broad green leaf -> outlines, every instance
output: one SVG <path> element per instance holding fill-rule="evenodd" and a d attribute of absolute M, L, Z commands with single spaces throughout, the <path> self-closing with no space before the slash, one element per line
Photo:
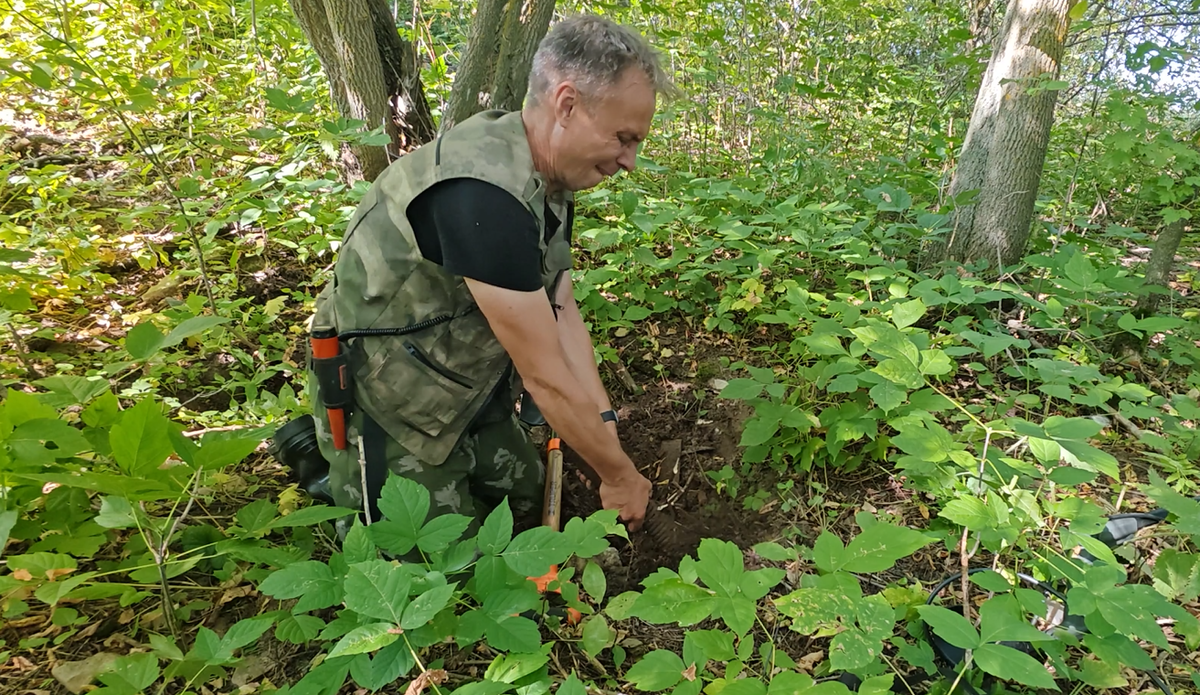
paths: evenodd
<path fill-rule="evenodd" d="M 133 407 L 125 411 L 119 421 L 110 429 L 110 439 L 113 455 L 124 472 L 132 476 L 146 476 L 159 467 L 174 450 L 168 434 L 170 424 L 153 400 L 146 397 Z"/>
<path fill-rule="evenodd" d="M 490 680 L 483 680 L 468 683 L 454 690 L 450 695 L 501 695 L 506 692 L 513 689 L 514 685 Z M 558 692 L 567 695 L 567 693 L 575 694 L 574 690 L 565 692 L 561 689 L 567 686 L 565 682 Z M 576 695 L 587 695 L 586 691 L 581 688 Z"/>
<path fill-rule="evenodd" d="M 1103 427 L 1100 423 L 1089 418 L 1078 417 L 1068 418 L 1057 415 L 1052 415 L 1043 422 L 1043 427 L 1046 433 L 1056 440 L 1071 440 L 1084 441 L 1100 433 Z"/>
<path fill-rule="evenodd" d="M 973 651 L 974 659 L 981 669 L 992 675 L 1005 680 L 1011 680 L 1029 686 L 1059 690 L 1053 678 L 1043 665 L 1028 655 L 1010 647 L 998 644 L 984 644 Z"/>
<path fill-rule="evenodd" d="M 664 624 L 673 623 L 683 626 L 695 624 L 707 618 L 713 611 L 716 601 L 710 592 L 694 584 L 686 583 L 678 579 L 669 579 L 649 587 L 639 596 L 630 610 L 631 615 L 653 623 Z"/>
<path fill-rule="evenodd" d="M 265 436 L 264 431 L 250 432 L 246 431 L 231 437 L 224 433 L 217 433 L 201 436 L 198 448 L 194 449 L 192 463 L 195 467 L 206 470 L 219 470 L 242 461 L 255 451 Z M 182 456 L 183 452 L 177 452 Z"/>
<path fill-rule="evenodd" d="M 901 406 L 906 400 L 908 393 L 905 389 L 898 386 L 893 382 L 889 380 L 885 380 L 872 387 L 869 391 L 869 395 L 874 402 L 885 412 L 889 412 Z"/>
<path fill-rule="evenodd" d="M 916 608 L 922 619 L 932 630 L 936 634 L 951 645 L 965 649 L 974 649 L 982 643 L 974 627 L 960 614 L 940 606 L 928 605 L 923 605 Z"/>
<path fill-rule="evenodd" d="M 149 689 L 159 678 L 161 672 L 157 655 L 151 652 L 138 652 L 115 659 L 107 670 L 98 674 L 96 679 L 117 693 L 123 693 L 135 694 Z"/>
<path fill-rule="evenodd" d="M 745 423 L 738 445 L 744 447 L 758 446 L 767 443 L 778 433 L 781 423 L 778 418 L 764 417 L 755 417 Z"/>
<path fill-rule="evenodd" d="M 386 686 L 409 674 L 415 664 L 415 660 L 410 647 L 404 640 L 398 640 L 380 649 L 374 656 L 363 653 L 357 656 L 351 664 L 350 672 L 356 683 L 362 687 L 372 691 L 377 691 Z"/>
<path fill-rule="evenodd" d="M 46 552 L 36 552 L 24 554 L 8 556 L 7 567 L 15 577 L 20 571 L 26 573 L 30 576 L 24 579 L 45 580 L 53 581 L 74 571 L 79 567 L 75 558 L 62 554 Z"/>
<path fill-rule="evenodd" d="M 604 597 L 607 587 L 606 577 L 603 570 L 597 562 L 589 560 L 585 566 L 582 577 L 582 581 L 583 589 L 590 598 L 599 604 Z"/>
<path fill-rule="evenodd" d="M 1195 536 L 1200 536 L 1200 503 L 1175 491 L 1154 469 L 1150 469 L 1148 475 L 1150 483 L 1141 486 L 1148 496 L 1173 516 L 1171 524 L 1181 532 Z"/>
<path fill-rule="evenodd" d="M 992 570 L 975 573 L 970 575 L 970 581 L 980 587 L 988 591 L 993 592 L 1000 593 L 1009 591 L 1013 588 L 1011 583 L 1001 574 Z"/>
<path fill-rule="evenodd" d="M 259 586 L 259 592 L 277 599 L 301 598 L 291 610 L 296 614 L 333 606 L 342 602 L 343 598 L 342 584 L 334 576 L 327 563 L 311 560 L 291 564 L 269 575 Z"/>
<path fill-rule="evenodd" d="M 388 620 L 399 626 L 407 606 L 412 577 L 406 569 L 381 559 L 375 559 L 350 566 L 345 577 L 345 606 L 361 615 L 378 620 Z"/>
<path fill-rule="evenodd" d="M 1128 686 L 1128 680 L 1121 675 L 1120 669 L 1117 664 L 1090 659 L 1084 659 L 1078 663 L 1079 680 L 1085 684 L 1101 690 Z"/>
<path fill-rule="evenodd" d="M 930 350 L 921 350 L 920 374 L 927 375 L 938 376 L 951 373 L 955 370 L 955 366 L 948 354 L 942 350 L 934 349 Z"/>
<path fill-rule="evenodd" d="M 442 551 L 449 547 L 451 543 L 459 539 L 472 521 L 472 517 L 456 514 L 443 514 L 429 521 L 419 532 L 417 542 L 418 547 L 426 553 L 433 553 Z"/>
<path fill-rule="evenodd" d="M 94 520 L 101 527 L 116 529 L 130 528 L 138 525 L 132 506 L 126 498 L 109 495 L 102 497 L 101 508 Z"/>
<path fill-rule="evenodd" d="M 420 530 L 424 526 L 430 505 L 430 492 L 419 483 L 401 476 L 391 475 L 387 479 L 380 493 L 379 510 L 386 518 L 385 522 L 372 525 L 373 535 L 377 544 L 398 555 L 405 555 L 416 545 Z M 389 543 L 386 547 L 374 530 L 376 526 L 383 526 L 385 523 Z"/>
<path fill-rule="evenodd" d="M 754 601 L 740 596 L 731 598 L 719 596 L 715 598 L 713 614 L 723 620 L 727 627 L 740 637 L 745 635 L 754 625 L 756 608 Z"/>
<path fill-rule="evenodd" d="M 596 614 L 591 616 L 584 622 L 581 634 L 583 649 L 595 658 L 602 650 L 608 646 L 612 633 L 605 618 L 602 614 Z"/>
<path fill-rule="evenodd" d="M 1154 563 L 1153 575 L 1155 588 L 1166 598 L 1184 603 L 1193 602 L 1200 594 L 1200 555 L 1192 553 L 1180 552 L 1172 547 L 1161 550 Z"/>
<path fill-rule="evenodd" d="M 331 659 L 341 656 L 373 652 L 398 640 L 400 635 L 392 630 L 393 624 L 380 622 L 356 628 L 342 638 L 330 652 L 327 658 Z"/>
<path fill-rule="evenodd" d="M 886 358 L 870 370 L 899 385 L 911 389 L 916 389 L 921 387 L 925 384 L 923 376 L 915 363 L 906 359 Z"/>
<path fill-rule="evenodd" d="M 780 544 L 770 541 L 765 541 L 757 544 L 752 547 L 753 552 L 765 559 L 772 561 L 781 562 L 792 561 L 796 559 L 798 555 L 797 551 L 793 548 L 785 548 Z"/>
<path fill-rule="evenodd" d="M 33 382 L 48 389 L 52 393 L 42 395 L 41 400 L 53 407 L 60 408 L 76 405 L 84 405 L 88 403 L 94 398 L 109 390 L 108 380 L 98 378 L 94 379 L 77 376 L 65 375 L 57 375 L 37 380 Z"/>
<path fill-rule="evenodd" d="M 230 318 L 218 316 L 197 316 L 185 320 L 173 329 L 163 340 L 162 347 L 170 347 L 178 344 L 187 338 L 203 333 L 218 325 L 228 322 Z"/>
<path fill-rule="evenodd" d="M 526 676 L 536 672 L 549 661 L 549 656 L 540 650 L 528 653 L 512 653 L 499 655 L 489 666 L 484 675 L 485 679 L 509 683 L 515 683 Z"/>
<path fill-rule="evenodd" d="M 221 639 L 222 651 L 232 656 L 234 651 L 252 644 L 275 623 L 274 618 L 266 617 L 257 617 L 240 620 L 231 627 Z"/>
<path fill-rule="evenodd" d="M 400 626 L 406 630 L 412 630 L 425 624 L 435 617 L 447 604 L 455 591 L 454 583 L 433 588 L 423 593 L 412 601 L 404 611 Z"/>
<path fill-rule="evenodd" d="M 368 528 L 359 521 L 356 517 L 342 544 L 342 551 L 347 564 L 352 565 L 377 558 L 377 550 L 369 535 Z"/>
<path fill-rule="evenodd" d="M 779 568 L 764 568 L 745 573 L 741 576 L 739 585 L 741 592 L 744 596 L 752 601 L 757 601 L 764 597 L 786 577 L 786 571 Z"/>
<path fill-rule="evenodd" d="M 725 687 L 719 692 L 723 695 L 766 695 L 766 687 L 759 678 L 750 677 L 745 678 L 736 678 L 726 683 Z M 699 684 L 699 678 L 696 683 Z"/>
<path fill-rule="evenodd" d="M 503 551 L 512 538 L 513 528 L 513 517 L 507 495 L 487 516 L 477 535 L 478 545 L 481 552 L 493 555 L 497 555 Z"/>
<path fill-rule="evenodd" d="M 1088 8 L 1088 0 L 1079 0 L 1070 7 L 1068 14 L 1071 20 L 1078 21 L 1083 18 Z"/>
<path fill-rule="evenodd" d="M 935 539 L 913 529 L 885 523 L 877 523 L 870 526 L 853 539 L 842 554 L 838 568 L 850 572 L 870 573 L 888 570 L 900 559 L 909 556 Z"/>
<path fill-rule="evenodd" d="M 657 649 L 646 654 L 625 673 L 625 680 L 633 684 L 638 690 L 649 691 L 660 691 L 675 686 L 681 679 L 685 667 L 681 658 L 673 652 L 661 649 Z"/>
<path fill-rule="evenodd" d="M 837 536 L 827 530 L 823 530 L 818 536 L 813 546 L 813 559 L 818 568 L 825 573 L 832 572 L 843 565 L 844 546 Z"/>
<path fill-rule="evenodd" d="M 569 540 L 564 533 L 555 531 L 547 526 L 537 526 L 523 532 L 515 537 L 501 555 L 510 568 L 523 576 L 536 577 L 544 575 L 552 565 L 562 563 L 575 551 L 576 545 Z"/>
<path fill-rule="evenodd" d="M 134 326 L 125 336 L 125 348 L 133 360 L 140 361 L 148 359 L 161 350 L 164 345 L 166 337 L 151 323 L 147 321 Z"/>
<path fill-rule="evenodd" d="M 1033 642 L 1054 640 L 1053 637 L 1036 629 L 1023 616 L 1023 612 L 1014 594 L 1001 594 L 992 597 L 984 602 L 979 610 L 981 623 L 980 638 L 982 642 Z"/>
<path fill-rule="evenodd" d="M 968 496 L 952 499 L 938 515 L 972 531 L 977 531 L 990 528 L 994 525 L 993 517 L 983 502 L 977 498 Z"/>
<path fill-rule="evenodd" d="M 697 553 L 698 558 L 697 573 L 706 586 L 721 595 L 731 597 L 737 594 L 739 587 L 739 581 L 744 571 L 744 563 L 740 549 L 732 543 L 710 538 L 701 540 Z"/>
<path fill-rule="evenodd" d="M 1064 266 L 1064 271 L 1066 275 L 1071 281 L 1080 286 L 1086 288 L 1092 285 L 1098 279 L 1098 275 L 1094 267 L 1086 255 L 1080 252 L 1075 252 Z"/>
<path fill-rule="evenodd" d="M 764 385 L 763 383 L 753 379 L 741 378 L 737 378 L 729 381 L 723 389 L 718 394 L 720 398 L 743 400 L 750 400 L 760 396 Z"/>
<path fill-rule="evenodd" d="M 1061 448 L 1059 444 L 1052 440 L 1044 439 L 1037 437 L 1029 437 L 1028 443 L 1033 454 L 1040 462 L 1047 464 L 1055 464 L 1060 460 L 1061 454 Z"/>
<path fill-rule="evenodd" d="M 15 460 L 41 466 L 52 464 L 55 460 L 68 458 L 91 448 L 91 444 L 80 431 L 66 422 L 58 419 L 40 418 L 26 421 L 15 427 L 6 440 Z"/>
<path fill-rule="evenodd" d="M 489 621 L 489 626 L 486 631 L 488 644 L 495 649 L 508 652 L 525 653 L 536 651 L 541 644 L 541 634 L 537 623 L 525 617 L 515 616 L 498 621 L 484 615 L 485 620 Z"/>
<path fill-rule="evenodd" d="M 278 516 L 278 510 L 273 502 L 266 499 L 259 499 L 240 509 L 235 515 L 238 524 L 250 534 L 254 535 L 265 532 L 271 528 L 271 524 Z"/>
<path fill-rule="evenodd" d="M 10 534 L 18 519 L 18 514 L 16 510 L 7 510 L 0 513 L 0 556 L 8 541 Z"/>
<path fill-rule="evenodd" d="M 830 333 L 819 333 L 814 335 L 805 336 L 800 339 L 810 350 L 814 354 L 820 356 L 826 356 L 847 355 L 848 353 L 837 336 Z"/>
<path fill-rule="evenodd" d="M 274 529 L 289 527 L 304 527 L 313 526 L 331 520 L 356 514 L 356 510 L 346 508 L 321 505 L 314 505 L 302 508 L 280 517 L 275 518 L 267 524 L 265 528 L 273 530 Z"/>
<path fill-rule="evenodd" d="M 307 615 L 288 615 L 280 620 L 276 627 L 275 637 L 281 641 L 285 641 L 294 644 L 303 644 L 314 640 L 325 625 L 324 621 L 318 617 Z"/>
<path fill-rule="evenodd" d="M 939 463 L 946 460 L 950 452 L 955 449 L 951 435 L 938 423 L 922 423 L 918 426 L 910 426 L 902 427 L 900 434 L 892 438 L 892 442 L 904 452 L 929 463 Z"/>
<path fill-rule="evenodd" d="M 1140 645 L 1123 635 L 1115 634 L 1104 637 L 1100 637 L 1094 634 L 1088 634 L 1083 637 L 1084 646 L 1096 656 L 1106 663 L 1121 664 L 1138 670 L 1149 671 L 1156 668 L 1154 661 Z"/>
<path fill-rule="evenodd" d="M 555 695 L 588 695 L 585 687 L 582 681 L 578 678 L 573 670 L 559 687 Z"/>
<path fill-rule="evenodd" d="M 923 301 L 919 299 L 915 299 L 892 306 L 891 319 L 898 329 L 903 329 L 915 323 L 923 317 L 927 309 Z"/>
<path fill-rule="evenodd" d="M 87 426 L 100 428 L 109 427 L 118 421 L 121 413 L 118 398 L 110 391 L 106 391 L 85 408 L 79 417 Z"/>

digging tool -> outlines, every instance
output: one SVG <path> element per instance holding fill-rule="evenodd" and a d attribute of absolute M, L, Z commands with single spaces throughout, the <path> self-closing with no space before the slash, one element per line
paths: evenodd
<path fill-rule="evenodd" d="M 548 451 L 542 523 L 556 532 L 561 530 L 561 513 L 563 470 L 563 453 L 561 449 L 561 440 L 551 431 L 551 437 L 547 444 Z M 550 583 L 557 580 L 557 564 L 551 566 L 548 572 L 540 577 L 530 578 L 541 593 L 545 593 Z M 567 620 L 573 625 L 578 624 L 583 616 L 577 609 L 567 606 Z M 561 594 L 561 589 L 554 589 L 555 593 Z"/>

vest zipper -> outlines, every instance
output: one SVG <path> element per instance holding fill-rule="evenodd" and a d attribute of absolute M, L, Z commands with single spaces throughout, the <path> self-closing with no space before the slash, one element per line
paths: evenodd
<path fill-rule="evenodd" d="M 473 386 L 465 381 L 464 378 L 442 366 L 435 363 L 413 344 L 407 341 L 403 343 L 406 350 L 416 359 L 433 371 L 439 374 L 445 378 L 467 389 L 473 389 Z"/>

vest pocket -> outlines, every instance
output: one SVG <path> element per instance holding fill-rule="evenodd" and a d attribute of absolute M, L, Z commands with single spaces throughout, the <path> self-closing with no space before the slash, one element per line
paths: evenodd
<path fill-rule="evenodd" d="M 397 418 L 426 435 L 435 438 L 459 416 L 474 398 L 475 390 L 464 377 L 438 365 L 414 345 L 406 341 L 380 350 L 379 355 L 383 358 L 364 381 L 363 390 L 382 418 Z M 387 430 L 388 424 L 380 422 Z"/>

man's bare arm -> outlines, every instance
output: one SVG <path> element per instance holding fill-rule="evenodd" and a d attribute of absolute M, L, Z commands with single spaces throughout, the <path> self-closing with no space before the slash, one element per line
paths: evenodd
<path fill-rule="evenodd" d="M 565 271 L 557 289 L 555 302 L 560 308 L 558 312 L 558 334 L 570 369 L 596 404 L 597 413 L 612 409 L 611 402 L 599 374 L 596 364 L 594 346 L 575 301 L 570 272 Z M 615 425 L 606 422 L 611 433 L 615 433 Z"/>
<path fill-rule="evenodd" d="M 648 502 L 650 485 L 621 448 L 619 442 L 603 424 L 589 389 L 573 374 L 559 338 L 559 330 L 548 299 L 543 291 L 522 292 L 505 289 L 466 278 L 467 286 L 501 344 L 509 354 L 524 383 L 548 422 L 595 471 L 601 479 L 601 498 L 607 508 L 621 508 L 620 517 L 630 523 L 631 528 L 639 528 Z"/>

